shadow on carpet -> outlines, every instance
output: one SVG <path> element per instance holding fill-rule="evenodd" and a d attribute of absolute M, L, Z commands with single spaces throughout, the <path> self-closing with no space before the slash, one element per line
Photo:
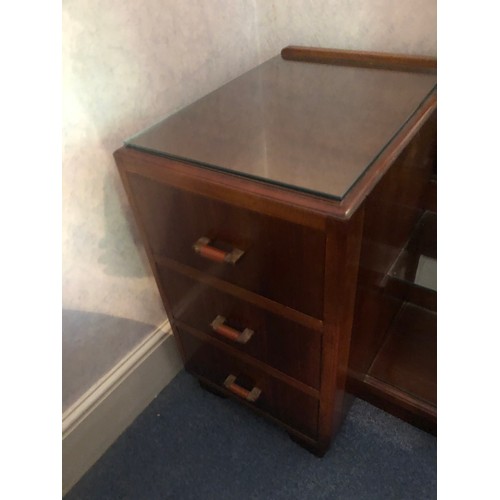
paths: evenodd
<path fill-rule="evenodd" d="M 320 460 L 291 441 L 286 432 L 228 399 L 222 399 L 201 389 L 194 378 L 182 371 L 158 396 L 66 496 L 64 500 L 154 500 L 158 499 L 197 500 L 244 500 L 248 499 L 271 500 L 367 499 L 424 500 L 436 498 L 436 438 L 360 400 L 355 401 L 338 435 L 327 454 Z"/>

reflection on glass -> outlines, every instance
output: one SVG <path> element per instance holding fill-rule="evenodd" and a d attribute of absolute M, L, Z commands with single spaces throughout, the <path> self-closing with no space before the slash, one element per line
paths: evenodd
<path fill-rule="evenodd" d="M 412 283 L 416 285 L 433 291 L 437 291 L 437 264 L 436 253 L 437 217 L 435 212 L 426 211 L 423 215 L 418 223 L 406 249 L 402 253 L 399 257 L 390 273 L 391 277 Z"/>
<path fill-rule="evenodd" d="M 205 165 L 301 190 L 317 193 L 337 199 L 342 198 L 403 125 L 414 113 L 436 85 L 436 75 L 397 71 L 381 70 L 285 61 L 277 56 L 220 88 L 153 127 L 126 141 L 126 145 L 176 158 L 187 159 Z"/>

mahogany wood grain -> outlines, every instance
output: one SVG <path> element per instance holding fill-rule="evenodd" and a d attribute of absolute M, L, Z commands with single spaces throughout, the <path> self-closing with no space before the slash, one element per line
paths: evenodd
<path fill-rule="evenodd" d="M 437 179 L 431 179 L 428 184 L 425 195 L 423 203 L 423 207 L 428 210 L 432 212 L 437 212 Z"/>
<path fill-rule="evenodd" d="M 236 400 L 238 404 L 243 406 L 274 424 L 284 429 L 293 440 L 316 455 L 320 456 L 317 451 L 317 440 L 308 436 L 281 420 L 255 406 L 253 403 L 238 398 L 224 387 L 218 385 L 206 378 L 200 375 L 194 374 L 197 378 L 201 387 L 205 390 L 222 398 L 230 398 Z"/>
<path fill-rule="evenodd" d="M 358 283 L 356 294 L 356 302 L 351 339 L 349 363 L 350 371 L 360 374 L 366 374 L 387 335 L 387 330 L 392 323 L 403 303 L 403 299 L 397 296 L 386 293 L 382 290 Z"/>
<path fill-rule="evenodd" d="M 325 216 L 339 204 L 337 202 L 301 193 L 228 173 L 223 174 L 219 172 L 190 163 L 151 154 L 128 147 L 123 147 L 114 152 L 115 160 L 119 165 L 129 173 L 135 173 L 153 180 L 168 184 L 174 187 L 215 199 L 250 210 L 321 230 L 325 228 Z"/>
<path fill-rule="evenodd" d="M 364 205 L 365 217 L 360 258 L 354 323 L 351 344 L 351 355 L 350 366 L 351 370 L 366 373 L 384 340 L 388 329 L 406 298 L 405 294 L 397 296 L 397 291 L 405 292 L 402 288 L 394 286 L 389 274 L 408 245 L 423 214 L 422 202 L 428 182 L 433 170 L 431 141 L 435 128 L 433 122 L 437 115 L 433 114 L 394 161 L 391 167 L 365 201 Z"/>
<path fill-rule="evenodd" d="M 429 270 L 431 262 L 437 260 L 437 218 L 435 213 L 426 210 L 417 224 L 404 251 L 400 254 L 387 279 L 385 286 L 386 293 L 401 297 L 403 300 L 424 308 L 430 311 L 437 311 L 437 290 L 429 288 L 423 283 L 417 280 L 417 274 L 423 257 L 427 258 L 426 265 Z M 428 286 L 434 286 L 430 282 Z"/>
<path fill-rule="evenodd" d="M 360 210 L 347 222 L 341 222 L 331 219 L 328 226 L 325 265 L 325 309 L 324 313 L 325 325 L 323 337 L 319 419 L 318 454 L 324 452 L 328 447 L 332 438 L 339 430 L 343 418 L 344 389 L 348 366 L 350 340 L 355 299 L 357 275 L 362 233 L 364 212 Z"/>
<path fill-rule="evenodd" d="M 412 238 L 408 245 L 408 250 L 418 255 L 422 255 L 433 259 L 437 259 L 437 213 L 426 210 L 423 215 L 416 230 L 416 234 Z"/>
<path fill-rule="evenodd" d="M 244 209 L 205 197 L 189 193 L 135 174 L 129 174 L 128 179 L 137 203 L 147 235 L 155 256 L 164 256 L 263 296 L 314 317 L 322 320 L 323 298 L 323 280 L 324 234 L 317 230 Z M 193 247 L 200 237 L 206 237 L 211 241 L 210 246 L 220 245 L 219 249 L 226 253 L 236 247 L 245 253 L 234 265 L 224 262 L 214 262 L 197 253 Z"/>
<path fill-rule="evenodd" d="M 239 287 L 208 274 L 203 273 L 197 270 L 168 258 L 164 257 L 157 257 L 155 261 L 155 265 L 161 267 L 165 267 L 205 284 L 211 287 L 254 305 L 267 311 L 298 323 L 309 329 L 319 332 L 323 331 L 323 321 L 312 317 L 254 293 Z"/>
<path fill-rule="evenodd" d="M 424 429 L 435 432 L 436 422 L 436 404 L 435 395 L 436 331 L 435 322 L 436 292 L 414 283 L 420 255 L 436 258 L 436 216 L 427 211 L 429 207 L 428 187 L 435 174 L 435 149 L 436 113 L 433 113 L 398 158 L 364 203 L 365 219 L 351 347 L 348 388 L 354 394 Z M 415 307 L 405 301 L 428 308 Z"/>
<path fill-rule="evenodd" d="M 437 402 L 436 384 L 437 372 L 436 314 L 425 309 L 406 303 L 401 310 L 389 331 L 388 336 L 368 372 L 370 376 L 403 391 L 413 398 L 427 403 L 435 407 Z"/>
<path fill-rule="evenodd" d="M 384 173 L 383 179 L 374 187 L 366 201 L 366 222 L 364 240 L 382 246 L 395 248 L 396 251 L 402 249 L 407 242 L 416 224 L 423 213 L 422 200 L 432 173 L 433 163 L 430 157 L 432 150 L 430 142 L 435 132 L 436 112 L 431 112 L 421 126 L 392 161 L 390 171 Z M 369 258 L 373 260 L 377 255 L 370 253 Z M 390 256 L 388 261 L 392 263 L 394 259 Z"/>
<path fill-rule="evenodd" d="M 392 166 L 394 162 L 409 144 L 424 125 L 435 116 L 437 104 L 436 92 L 432 92 L 417 111 L 403 126 L 400 131 L 375 160 L 370 167 L 343 199 L 339 205 L 340 211 L 340 218 L 346 219 L 350 217 L 360 206 Z"/>
<path fill-rule="evenodd" d="M 196 375 L 208 380 L 222 388 L 228 375 L 232 374 L 237 377 L 237 384 L 244 389 L 250 390 L 256 386 L 262 391 L 257 401 L 251 406 L 261 410 L 312 438 L 316 438 L 317 432 L 318 400 L 265 373 L 258 369 L 237 359 L 218 349 L 211 344 L 204 342 L 186 332 L 182 328 L 178 328 L 183 346 L 186 353 L 186 369 Z"/>
<path fill-rule="evenodd" d="M 273 377 L 302 392 L 314 398 L 319 399 L 319 391 L 316 389 L 288 375 L 284 372 L 277 369 L 273 366 L 249 355 L 242 351 L 236 349 L 232 346 L 189 325 L 177 320 L 175 323 L 178 327 L 187 333 L 203 342 L 211 345 L 221 351 L 226 353 L 233 358 L 262 371 L 268 375 Z"/>
<path fill-rule="evenodd" d="M 175 322 L 181 322 L 216 340 L 230 347 L 232 351 L 236 350 L 260 361 L 270 367 L 280 371 L 310 387 L 318 389 L 320 382 L 320 372 L 321 332 L 310 330 L 293 321 L 277 316 L 238 298 L 211 287 L 201 281 L 192 279 L 168 268 L 160 267 L 160 277 L 165 286 Z M 226 317 L 226 325 L 239 331 L 249 328 L 254 332 L 249 341 L 243 344 L 221 335 L 212 329 L 211 322 L 218 316 Z"/>
<path fill-rule="evenodd" d="M 328 64 L 385 69 L 401 71 L 424 72 L 435 72 L 437 68 L 437 62 L 436 58 L 427 56 L 415 56 L 404 54 L 397 54 L 378 52 L 343 50 L 335 49 L 298 46 L 288 46 L 281 50 L 282 58 L 286 60 L 326 64 Z"/>
<path fill-rule="evenodd" d="M 186 354 L 182 345 L 179 335 L 173 322 L 173 316 L 166 292 L 160 278 L 152 247 L 148 239 L 148 235 L 139 211 L 137 201 L 133 195 L 131 187 L 129 183 L 127 171 L 121 156 L 115 152 L 114 156 L 120 177 L 127 196 L 128 201 L 132 209 L 137 227 L 147 256 L 150 267 L 160 294 L 161 299 L 169 320 L 178 350 L 184 363 L 186 359 Z"/>
<path fill-rule="evenodd" d="M 427 403 L 413 397 L 406 392 L 369 375 L 364 375 L 357 372 L 349 372 L 346 386 L 346 390 L 360 398 L 407 422 L 432 434 L 437 434 L 437 411 L 436 406 Z"/>
<path fill-rule="evenodd" d="M 437 312 L 437 291 L 418 285 L 412 282 L 406 281 L 391 277 L 387 281 L 385 290 L 388 295 L 399 297 L 410 303 L 421 307 L 433 312 Z"/>

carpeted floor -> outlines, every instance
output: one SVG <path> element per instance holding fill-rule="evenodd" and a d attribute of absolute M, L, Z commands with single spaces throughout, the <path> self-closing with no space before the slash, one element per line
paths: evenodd
<path fill-rule="evenodd" d="M 429 500 L 436 497 L 436 438 L 405 423 L 360 400 L 355 401 L 339 434 L 324 458 L 319 459 L 292 442 L 285 432 L 230 400 L 220 398 L 201 389 L 194 378 L 182 371 L 66 496 L 66 500 L 86 499 L 99 500 L 154 500 L 158 499 L 195 500 L 298 499 L 302 500 L 337 499 Z"/>

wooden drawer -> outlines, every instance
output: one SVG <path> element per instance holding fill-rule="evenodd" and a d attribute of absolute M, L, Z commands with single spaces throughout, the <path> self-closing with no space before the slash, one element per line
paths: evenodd
<path fill-rule="evenodd" d="M 276 379 L 253 367 L 235 359 L 211 345 L 200 340 L 190 335 L 181 328 L 177 328 L 185 355 L 185 366 L 188 371 L 214 384 L 219 388 L 235 393 L 237 398 L 266 413 L 287 425 L 314 439 L 317 435 L 318 408 L 319 404 L 318 400 Z M 236 378 L 230 389 L 224 384 L 231 375 Z M 247 401 L 247 396 L 251 398 L 251 393 L 260 392 L 256 401 Z"/>
<path fill-rule="evenodd" d="M 321 319 L 323 314 L 325 235 L 321 231 L 241 208 L 175 188 L 133 173 L 128 173 L 128 180 L 139 211 L 142 224 L 156 259 L 169 258 L 251 291 L 313 317 Z M 218 257 L 225 252 L 229 253 L 237 248 L 244 252 L 236 263 L 216 262 L 207 257 Z M 202 254 L 195 252 L 194 245 L 202 236 L 210 241 L 208 246 L 200 246 Z"/>
<path fill-rule="evenodd" d="M 312 387 L 319 389 L 320 379 L 321 332 L 311 330 L 301 325 L 270 313 L 262 309 L 202 283 L 198 283 L 190 278 L 165 267 L 159 265 L 159 274 L 167 294 L 174 320 L 189 326 L 259 360 Z M 212 325 L 217 317 L 226 319 L 223 326 Z M 246 336 L 234 338 L 234 332 L 244 332 L 247 329 Z M 235 330 L 229 332 L 225 326 Z"/>

